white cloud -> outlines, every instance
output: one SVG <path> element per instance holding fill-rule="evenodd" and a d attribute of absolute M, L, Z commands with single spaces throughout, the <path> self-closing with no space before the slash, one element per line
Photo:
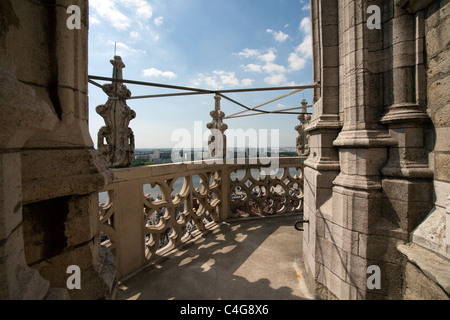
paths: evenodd
<path fill-rule="evenodd" d="M 274 53 L 274 49 L 269 49 L 268 53 L 267 53 L 263 55 L 259 55 L 259 59 L 266 63 L 270 63 L 276 60 L 276 55 Z"/>
<path fill-rule="evenodd" d="M 199 87 L 205 86 L 209 88 L 216 89 L 222 89 L 225 87 L 232 87 L 251 86 L 254 81 L 253 79 L 248 79 L 248 78 L 240 80 L 236 77 L 235 72 L 229 72 L 221 70 L 216 70 L 209 74 L 198 74 L 197 78 L 193 82 L 194 86 Z"/>
<path fill-rule="evenodd" d="M 311 21 L 309 17 L 304 17 L 300 23 L 299 30 L 303 32 L 308 35 L 311 34 Z"/>
<path fill-rule="evenodd" d="M 123 13 L 124 12 L 123 7 L 130 8 L 132 9 L 137 18 L 147 20 L 151 18 L 153 14 L 153 10 L 151 6 L 147 1 L 143 0 L 90 0 L 89 3 L 91 11 L 91 17 L 94 17 L 94 23 L 100 22 L 100 20 L 104 20 L 117 30 L 122 31 L 129 29 L 131 27 L 132 23 L 135 18 L 131 18 Z"/>
<path fill-rule="evenodd" d="M 303 4 L 303 6 L 301 10 L 303 11 L 310 10 L 310 1 L 308 0 L 300 0 L 300 4 Z"/>
<path fill-rule="evenodd" d="M 271 34 L 272 34 L 274 39 L 279 42 L 283 43 L 284 42 L 289 38 L 289 35 L 286 34 L 281 31 L 275 31 L 271 29 L 267 29 L 266 31 Z"/>
<path fill-rule="evenodd" d="M 149 68 L 151 69 L 146 69 L 142 71 L 143 76 L 148 77 L 160 78 L 161 77 L 170 79 L 174 79 L 178 77 L 177 76 L 174 72 L 170 71 L 161 71 L 155 68 Z"/>
<path fill-rule="evenodd" d="M 91 0 L 89 3 L 90 6 L 99 18 L 103 19 L 110 23 L 113 27 L 119 30 L 124 30 L 128 29 L 131 25 L 131 20 L 121 12 L 117 8 L 114 0 Z"/>
<path fill-rule="evenodd" d="M 243 67 L 246 72 L 254 72 L 261 73 L 262 71 L 262 67 L 261 65 L 253 64 L 249 64 L 245 66 L 243 66 Z"/>
<path fill-rule="evenodd" d="M 201 87 L 205 85 L 209 88 L 217 89 L 221 89 L 218 80 L 216 76 L 211 76 L 201 73 L 200 73 L 194 81 L 193 79 L 193 85 L 196 87 Z"/>
<path fill-rule="evenodd" d="M 154 21 L 155 25 L 160 26 L 162 26 L 164 22 L 163 21 L 163 17 L 161 16 L 159 17 L 157 17 Z"/>
<path fill-rule="evenodd" d="M 312 44 L 311 25 L 311 21 L 309 17 L 304 17 L 300 23 L 299 30 L 306 34 L 302 41 L 289 56 L 288 60 L 290 64 L 290 71 L 297 71 L 302 69 L 306 66 L 306 61 L 308 58 L 312 58 Z"/>
<path fill-rule="evenodd" d="M 268 73 L 282 73 L 286 72 L 286 68 L 283 66 L 275 64 L 270 62 L 271 63 L 268 63 L 262 67 L 263 70 Z"/>
<path fill-rule="evenodd" d="M 143 19 L 147 20 L 152 18 L 153 14 L 153 10 L 151 6 L 147 1 L 143 0 L 120 0 L 119 3 L 123 4 L 128 7 L 132 7 L 135 11 L 137 16 Z"/>
<path fill-rule="evenodd" d="M 241 82 L 242 86 L 248 87 L 252 85 L 255 80 L 254 79 L 250 79 L 246 78 L 247 79 L 243 79 Z"/>
<path fill-rule="evenodd" d="M 227 86 L 239 86 L 240 82 L 236 77 L 234 72 L 217 71 L 213 71 L 213 74 L 217 75 L 219 78 L 222 85 Z"/>
<path fill-rule="evenodd" d="M 306 60 L 298 55 L 298 54 L 294 52 L 295 53 L 291 53 L 288 59 L 288 60 L 290 64 L 290 69 L 293 71 L 295 71 L 303 69 L 306 63 Z"/>
<path fill-rule="evenodd" d="M 94 15 L 90 15 L 89 18 L 89 23 L 94 25 L 96 24 L 100 24 L 100 20 Z"/>
<path fill-rule="evenodd" d="M 242 56 L 246 58 L 258 56 L 260 55 L 260 52 L 258 50 L 245 48 L 245 49 L 237 54 L 237 55 Z"/>
<path fill-rule="evenodd" d="M 141 38 L 140 34 L 139 33 L 135 31 L 131 31 L 130 33 L 130 37 L 135 40 L 137 40 Z"/>
<path fill-rule="evenodd" d="M 282 84 L 288 81 L 285 75 L 281 73 L 279 74 L 274 74 L 270 76 L 265 78 L 264 81 L 270 85 L 274 85 L 274 86 Z"/>
<path fill-rule="evenodd" d="M 297 47 L 295 51 L 298 53 L 302 54 L 306 57 L 312 57 L 312 37 L 313 36 L 309 35 L 304 38 L 304 39 Z"/>
<path fill-rule="evenodd" d="M 242 52 L 241 56 L 253 57 L 262 63 L 255 64 L 249 64 L 242 66 L 245 72 L 249 72 L 264 73 L 268 75 L 264 80 L 267 83 L 271 85 L 278 85 L 287 81 L 285 74 L 288 71 L 285 66 L 274 63 L 277 58 L 274 48 L 270 48 L 267 52 L 263 54 L 257 50 L 246 49 Z"/>

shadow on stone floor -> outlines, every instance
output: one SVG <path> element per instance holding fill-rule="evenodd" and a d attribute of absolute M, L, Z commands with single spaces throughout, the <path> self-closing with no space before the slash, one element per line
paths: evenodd
<path fill-rule="evenodd" d="M 160 300 L 282 300 L 314 299 L 314 297 L 306 278 L 301 259 L 302 243 L 302 233 L 295 230 L 292 223 L 299 217 L 293 215 L 263 219 L 254 219 L 220 224 L 209 234 L 179 248 L 166 257 L 158 259 L 155 263 L 133 277 L 123 282 L 119 294 L 119 299 Z"/>

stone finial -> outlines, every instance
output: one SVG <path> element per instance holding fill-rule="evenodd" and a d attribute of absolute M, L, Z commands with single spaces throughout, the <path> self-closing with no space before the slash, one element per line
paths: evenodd
<path fill-rule="evenodd" d="M 309 146 L 309 134 L 305 132 L 305 128 L 309 123 L 311 119 L 311 115 L 307 114 L 307 110 L 308 104 L 306 99 L 303 99 L 301 103 L 302 107 L 302 113 L 298 117 L 300 124 L 295 127 L 295 129 L 299 134 L 296 140 L 296 148 L 298 156 L 308 156 L 310 151 Z"/>
<path fill-rule="evenodd" d="M 110 84 L 104 84 L 103 91 L 109 96 L 106 104 L 97 106 L 96 110 L 99 115 L 103 117 L 106 125 L 99 130 L 98 137 L 98 150 L 107 162 L 113 168 L 121 168 L 130 166 L 134 159 L 134 135 L 132 129 L 128 127 L 131 120 L 136 117 L 136 113 L 126 105 L 126 98 L 131 97 L 131 93 L 123 83 L 119 81 L 114 81 Z M 125 66 L 120 56 L 115 56 L 113 60 L 109 60 L 113 66 L 113 79 L 123 80 L 122 70 Z"/>
<path fill-rule="evenodd" d="M 219 155 L 216 151 L 222 149 L 222 158 L 226 158 L 226 137 L 224 133 L 228 128 L 227 124 L 223 123 L 223 118 L 225 117 L 225 113 L 220 110 L 220 103 L 221 97 L 217 93 L 214 98 L 215 100 L 215 109 L 209 113 L 213 120 L 207 124 L 207 128 L 212 132 L 208 140 L 208 147 L 211 157 L 214 158 Z"/>

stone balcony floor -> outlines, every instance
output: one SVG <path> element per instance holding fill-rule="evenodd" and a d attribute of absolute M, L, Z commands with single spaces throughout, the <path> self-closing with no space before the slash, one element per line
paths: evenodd
<path fill-rule="evenodd" d="M 196 238 L 157 260 L 151 265 L 120 284 L 118 296 L 122 300 L 236 300 L 290 300 L 315 299 L 312 288 L 307 278 L 301 257 L 302 247 L 302 233 L 294 229 L 293 224 L 300 215 L 288 215 L 261 219 L 245 219 L 222 223 L 211 229 L 211 233 Z"/>

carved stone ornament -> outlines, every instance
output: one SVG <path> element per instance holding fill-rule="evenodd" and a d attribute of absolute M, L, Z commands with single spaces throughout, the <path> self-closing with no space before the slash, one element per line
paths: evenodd
<path fill-rule="evenodd" d="M 99 115 L 103 117 L 106 125 L 101 128 L 98 133 L 98 150 L 108 164 L 113 168 L 122 168 L 130 166 L 134 159 L 134 148 L 135 150 L 134 135 L 132 129 L 128 127 L 131 120 L 136 117 L 136 113 L 126 105 L 126 99 L 131 97 L 131 93 L 123 83 L 119 81 L 114 81 L 110 84 L 104 84 L 103 91 L 109 96 L 106 104 L 97 106 L 96 110 Z M 123 80 L 122 69 L 126 67 L 120 56 L 116 56 L 110 61 L 113 66 L 113 79 Z"/>
<path fill-rule="evenodd" d="M 220 102 L 221 98 L 218 94 L 213 98 L 215 98 L 215 109 L 209 113 L 213 120 L 207 124 L 207 129 L 211 130 L 211 134 L 208 140 L 208 149 L 210 154 L 212 158 L 220 157 L 221 158 L 226 158 L 226 137 L 224 133 L 228 128 L 228 125 L 223 122 L 223 118 L 225 117 L 225 113 L 220 110 Z M 222 155 L 219 154 L 218 150 L 222 150 Z"/>
<path fill-rule="evenodd" d="M 309 143 L 309 134 L 305 130 L 306 126 L 310 123 L 311 117 L 307 112 L 307 102 L 304 98 L 301 103 L 302 105 L 302 113 L 298 117 L 300 124 L 295 127 L 295 129 L 299 134 L 296 139 L 296 151 L 299 156 L 308 156 L 310 152 Z"/>

